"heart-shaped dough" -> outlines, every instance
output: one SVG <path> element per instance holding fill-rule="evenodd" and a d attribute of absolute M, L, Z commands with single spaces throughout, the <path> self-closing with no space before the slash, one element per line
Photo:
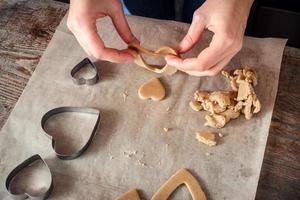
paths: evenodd
<path fill-rule="evenodd" d="M 53 186 L 53 184 L 51 172 L 47 164 L 40 156 L 41 155 L 36 154 L 27 159 L 13 169 L 9 174 L 6 179 L 6 181 L 5 185 L 7 190 L 10 194 L 13 199 L 35 199 L 37 200 L 42 199 L 46 199 L 50 194 L 52 190 Z M 15 185 L 16 182 L 18 178 L 20 178 L 20 181 L 25 179 L 22 178 L 28 178 L 28 174 L 21 174 L 23 175 L 19 174 L 24 170 L 27 169 L 34 170 L 30 172 L 31 173 L 37 170 L 44 167 L 45 167 L 46 171 L 42 173 L 41 177 L 39 176 L 39 179 L 43 179 L 43 181 L 38 181 L 38 183 L 40 183 L 45 182 L 45 186 L 44 184 L 43 187 L 35 182 L 33 182 L 29 185 L 31 185 L 38 190 L 32 194 L 28 194 L 32 192 L 34 191 L 29 192 L 27 191 L 28 189 L 28 185 L 23 183 L 19 185 L 19 184 Z M 44 180 L 45 179 L 44 175 L 48 177 L 48 180 Z M 26 189 L 22 188 L 18 188 L 20 187 L 24 186 Z M 37 171 L 39 175 L 41 171 Z M 22 175 L 21 176 L 17 178 L 15 177 L 20 176 L 18 175 Z M 31 178 L 30 180 L 33 181 Z M 26 172 L 29 173 L 28 171 Z"/>
<path fill-rule="evenodd" d="M 189 191 L 192 196 L 193 200 L 206 200 L 206 198 L 205 193 L 204 193 L 195 177 L 188 171 L 185 169 L 181 169 L 178 171 L 165 182 L 161 187 L 154 195 L 151 200 L 167 200 L 170 195 L 174 192 L 176 188 L 182 184 L 186 185 Z"/>
<path fill-rule="evenodd" d="M 158 78 L 152 78 L 141 86 L 140 87 L 138 91 L 138 94 L 141 99 L 151 99 L 154 101 L 158 101 L 162 100 L 165 96 L 165 89 L 164 87 Z"/>
<path fill-rule="evenodd" d="M 177 69 L 174 67 L 167 64 L 165 66 L 161 66 L 149 64 L 145 61 L 141 54 L 144 54 L 154 56 L 164 56 L 170 54 L 174 55 L 179 56 L 177 52 L 173 49 L 170 47 L 165 46 L 161 47 L 155 51 L 150 50 L 143 47 L 138 44 L 134 43 L 130 43 L 132 44 L 129 44 L 128 48 L 135 50 L 138 53 L 134 61 L 135 61 L 136 64 L 145 68 L 149 70 L 157 73 L 161 73 L 169 75 L 171 75 L 177 72 Z"/>
<path fill-rule="evenodd" d="M 140 200 L 140 198 L 137 190 L 135 189 L 133 189 L 123 194 L 116 198 L 116 200 Z"/>

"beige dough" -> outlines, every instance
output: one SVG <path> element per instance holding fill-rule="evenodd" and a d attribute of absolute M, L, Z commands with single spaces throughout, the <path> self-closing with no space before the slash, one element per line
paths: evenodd
<path fill-rule="evenodd" d="M 165 182 L 161 187 L 153 196 L 150 200 L 167 200 L 169 196 L 173 193 L 176 188 L 182 184 L 186 185 L 193 199 L 194 200 L 206 200 L 206 196 L 198 182 L 195 178 L 188 170 L 184 169 L 181 169 L 178 171 Z"/>
<path fill-rule="evenodd" d="M 138 91 L 138 94 L 140 98 L 145 100 L 146 99 L 151 99 L 154 101 L 158 101 L 162 100 L 165 96 L 165 89 L 164 87 L 158 78 L 152 78 L 141 86 Z"/>
<path fill-rule="evenodd" d="M 116 200 L 140 200 L 140 198 L 137 190 L 135 189 L 133 189 L 123 194 L 116 198 Z"/>
<path fill-rule="evenodd" d="M 240 115 L 240 113 L 243 113 L 246 119 L 251 119 L 254 113 L 258 113 L 261 109 L 261 104 L 259 100 L 256 95 L 254 88 L 257 84 L 258 80 L 256 70 L 246 67 L 242 69 L 236 69 L 232 74 L 226 71 L 222 71 L 222 74 L 230 80 L 232 91 L 213 91 L 215 92 L 201 91 L 197 90 L 194 94 L 194 101 L 190 102 L 190 107 L 194 110 L 199 111 L 203 109 L 211 113 L 205 116 L 206 121 L 205 125 L 215 128 L 221 128 L 225 126 L 230 120 L 238 118 Z"/>
<path fill-rule="evenodd" d="M 205 132 L 201 132 L 196 134 L 196 138 L 198 141 L 203 143 L 209 146 L 213 146 L 217 145 L 215 133 L 208 131 L 203 131 Z"/>
<path fill-rule="evenodd" d="M 135 61 L 136 64 L 145 68 L 153 72 L 157 73 L 161 73 L 169 75 L 171 75 L 177 72 L 177 70 L 176 68 L 166 64 L 165 66 L 161 66 L 149 64 L 146 62 L 141 54 L 144 54 L 154 56 L 164 56 L 170 54 L 174 55 L 179 56 L 177 52 L 173 49 L 170 47 L 165 46 L 161 47 L 155 51 L 149 50 L 135 43 L 132 43 L 127 47 L 136 51 L 137 51 L 137 55 L 134 61 Z"/>
<path fill-rule="evenodd" d="M 192 109 L 196 111 L 199 111 L 203 109 L 203 107 L 200 102 L 196 101 L 191 101 L 189 104 Z"/>
<path fill-rule="evenodd" d="M 210 114 L 205 116 L 206 121 L 205 126 L 209 126 L 215 128 L 220 128 L 224 127 L 226 123 L 226 119 L 223 115 L 212 113 Z"/>

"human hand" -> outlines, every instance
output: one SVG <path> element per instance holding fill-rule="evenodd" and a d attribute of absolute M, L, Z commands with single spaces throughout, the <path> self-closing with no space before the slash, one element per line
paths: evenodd
<path fill-rule="evenodd" d="M 120 0 L 70 0 L 70 8 L 67 23 L 68 28 L 70 29 L 80 44 L 87 54 L 96 58 L 106 60 L 113 62 L 123 62 L 128 61 L 134 59 L 135 55 L 135 51 L 129 49 L 119 50 L 105 47 L 103 42 L 98 34 L 96 24 L 96 20 L 103 17 L 108 16 L 110 17 L 116 29 L 123 41 L 128 44 L 136 40 L 130 29 L 126 19 L 123 12 L 122 7 Z"/>
<path fill-rule="evenodd" d="M 198 76 L 212 76 L 217 74 L 232 58 L 242 47 L 243 37 L 249 13 L 253 0 L 207 0 L 204 4 L 194 12 L 193 19 L 187 34 L 180 43 L 177 48 L 179 53 L 184 53 L 191 49 L 200 39 L 205 28 L 215 33 L 209 46 L 199 53 L 199 55 L 195 58 L 188 58 L 184 59 L 171 55 L 166 56 L 167 63 L 191 75 Z"/>

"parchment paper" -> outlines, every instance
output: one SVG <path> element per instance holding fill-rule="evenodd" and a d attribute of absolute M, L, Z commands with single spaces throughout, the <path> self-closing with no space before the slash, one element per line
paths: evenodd
<path fill-rule="evenodd" d="M 234 57 L 226 69 L 230 69 L 247 65 L 255 68 L 258 72 L 259 82 L 256 90 L 263 106 L 261 112 L 248 121 L 242 117 L 229 123 L 226 127 L 218 131 L 225 135 L 217 147 L 209 147 L 195 140 L 195 132 L 210 129 L 203 126 L 205 112 L 196 112 L 190 109 L 188 103 L 193 97 L 194 91 L 198 89 L 211 90 L 230 90 L 229 82 L 220 75 L 203 78 L 192 77 L 180 72 L 170 77 L 163 77 L 162 80 L 167 89 L 167 98 L 160 102 L 144 101 L 139 99 L 137 93 L 138 87 L 147 80 L 158 75 L 139 67 L 132 62 L 121 64 L 116 64 L 100 61 L 96 62 L 100 75 L 100 82 L 93 86 L 77 86 L 71 81 L 70 74 L 71 68 L 86 56 L 71 33 L 66 29 L 65 18 L 54 35 L 38 66 L 0 134 L 0 180 L 1 184 L 0 199 L 9 199 L 4 187 L 5 176 L 18 164 L 33 154 L 38 153 L 46 160 L 53 174 L 55 188 L 50 199 L 112 199 L 132 188 L 139 188 L 141 196 L 146 199 L 150 198 L 166 180 L 180 168 L 187 168 L 197 177 L 209 199 L 254 199 L 258 181 L 276 94 L 283 50 L 286 40 L 271 38 L 260 39 L 245 37 L 243 50 Z M 53 108 L 62 106 L 86 106 L 99 108 L 101 112 L 101 126 L 92 144 L 82 157 L 71 161 L 62 161 L 56 158 L 51 146 L 51 140 L 45 135 L 40 126 L 40 121 L 43 114 Z M 188 24 L 137 17 L 128 17 L 129 23 L 135 35 L 146 48 L 155 49 L 163 45 L 175 46 L 181 40 L 188 29 Z M 117 34 L 108 18 L 98 22 L 102 37 L 108 46 L 119 48 L 126 47 Z M 210 34 L 205 34 L 202 41 L 188 56 L 195 55 L 209 43 Z M 189 195 L 185 187 L 176 192 L 173 199 L 190 199 Z M 82 134 L 87 134 L 82 127 L 90 125 L 78 122 L 66 125 L 73 129 L 80 128 Z M 171 128 L 170 132 L 164 133 L 163 127 Z M 123 95 L 125 91 L 129 95 L 124 102 Z"/>

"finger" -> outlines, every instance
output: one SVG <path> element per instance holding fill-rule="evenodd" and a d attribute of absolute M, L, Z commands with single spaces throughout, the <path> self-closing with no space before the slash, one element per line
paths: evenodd
<path fill-rule="evenodd" d="M 80 36 L 79 38 L 75 32 L 74 35 L 76 39 L 80 45 L 89 57 L 90 56 L 92 55 L 89 51 L 89 50 L 87 46 L 81 38 Z"/>
<path fill-rule="evenodd" d="M 200 39 L 205 28 L 205 23 L 204 18 L 199 15 L 194 14 L 192 22 L 186 35 L 183 39 L 179 44 L 177 48 L 178 52 L 183 53 L 187 52 L 189 50 L 195 46 L 195 45 Z"/>
<path fill-rule="evenodd" d="M 125 42 L 128 44 L 133 42 L 136 40 L 137 40 L 134 35 L 133 35 L 129 26 L 126 18 L 122 10 L 121 8 L 121 10 L 114 13 L 110 16 L 115 27 L 118 33 L 123 40 Z"/>
<path fill-rule="evenodd" d="M 120 50 L 115 49 L 111 48 L 107 48 L 105 47 L 103 42 L 99 36 L 95 24 L 89 26 L 83 27 L 78 32 L 78 37 L 82 38 L 80 39 L 84 44 L 84 45 L 87 49 L 95 58 L 100 59 L 106 60 L 112 62 L 118 62 L 116 63 L 125 62 L 134 59 L 135 53 L 134 51 L 128 49 Z"/>
<path fill-rule="evenodd" d="M 215 34 L 212 39 L 210 46 L 201 51 L 197 58 L 190 58 L 184 59 L 177 57 L 167 57 L 166 59 L 168 64 L 169 64 L 179 69 L 187 71 L 202 71 L 210 69 L 211 67 L 215 65 L 233 52 L 227 49 L 231 46 L 229 44 L 223 36 Z"/>
<path fill-rule="evenodd" d="M 197 76 L 197 77 L 210 76 L 214 76 L 218 74 L 230 61 L 232 59 L 233 55 L 231 56 L 229 56 L 225 58 L 214 66 L 208 70 L 202 71 L 203 72 L 199 71 L 184 71 L 190 75 Z"/>

